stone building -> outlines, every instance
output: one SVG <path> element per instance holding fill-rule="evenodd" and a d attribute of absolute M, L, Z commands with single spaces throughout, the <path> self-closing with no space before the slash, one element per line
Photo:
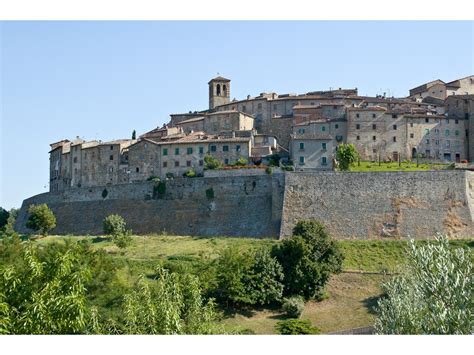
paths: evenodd
<path fill-rule="evenodd" d="M 464 121 L 465 127 L 465 143 L 467 154 L 467 160 L 472 163 L 474 160 L 474 94 L 469 95 L 461 95 L 449 96 L 446 100 L 446 106 L 447 114 L 451 121 L 453 120 Z"/>
<path fill-rule="evenodd" d="M 474 74 L 460 79 L 457 79 L 447 83 L 441 80 L 435 80 L 424 84 L 410 90 L 409 93 L 409 98 L 416 101 L 422 101 L 429 97 L 435 98 L 443 100 L 452 95 L 465 95 L 474 94 Z"/>

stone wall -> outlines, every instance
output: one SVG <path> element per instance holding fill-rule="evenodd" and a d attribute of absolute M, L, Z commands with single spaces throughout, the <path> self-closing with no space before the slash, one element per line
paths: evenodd
<path fill-rule="evenodd" d="M 281 237 L 289 236 L 295 223 L 300 219 L 314 218 L 320 220 L 328 227 L 330 234 L 338 238 L 358 238 L 362 239 L 384 237 L 401 237 L 410 236 L 416 238 L 432 237 L 437 233 L 447 234 L 454 237 L 474 237 L 474 172 L 460 171 L 426 171 L 428 172 L 348 173 L 332 172 L 287 174 L 282 216 Z"/>
<path fill-rule="evenodd" d="M 141 234 L 165 232 L 169 234 L 201 236 L 224 236 L 283 237 L 289 236 L 295 223 L 301 219 L 315 218 L 323 222 L 335 238 L 398 238 L 410 235 L 415 238 L 433 237 L 437 232 L 456 237 L 474 237 L 474 172 L 454 171 L 351 173 L 330 172 L 290 173 L 267 175 L 190 178 L 179 178 L 166 182 L 165 191 L 160 193 L 156 184 L 150 182 L 116 185 L 108 187 L 75 188 L 60 192 L 52 192 L 38 195 L 25 200 L 19 214 L 16 227 L 20 233 L 26 233 L 27 207 L 31 204 L 47 203 L 56 215 L 58 227 L 50 233 L 59 234 L 102 234 L 102 220 L 109 214 L 116 213 L 122 215 L 134 233 Z"/>
<path fill-rule="evenodd" d="M 116 185 L 108 187 L 77 188 L 55 193 L 40 194 L 24 201 L 17 222 L 16 229 L 21 233 L 26 233 L 25 223 L 27 218 L 27 207 L 31 204 L 47 203 L 57 217 L 57 227 L 50 233 L 55 234 L 96 235 L 102 233 L 102 222 L 105 217 L 114 213 L 122 215 L 135 234 L 157 233 L 164 232 L 170 234 L 204 236 L 233 236 L 278 237 L 281 220 L 281 208 L 284 185 L 284 175 L 279 173 L 279 177 L 269 175 L 225 178 L 183 178 L 167 181 L 165 192 L 162 196 L 158 191 L 157 185 L 151 182 Z"/>

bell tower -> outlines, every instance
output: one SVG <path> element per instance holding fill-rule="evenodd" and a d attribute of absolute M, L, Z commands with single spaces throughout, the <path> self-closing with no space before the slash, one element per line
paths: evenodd
<path fill-rule="evenodd" d="M 220 76 L 217 76 L 209 81 L 208 86 L 209 84 L 209 109 L 213 109 L 218 106 L 229 103 L 230 101 L 230 80 Z"/>

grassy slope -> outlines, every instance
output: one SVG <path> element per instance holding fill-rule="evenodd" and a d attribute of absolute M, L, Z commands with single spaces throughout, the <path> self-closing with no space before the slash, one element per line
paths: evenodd
<path fill-rule="evenodd" d="M 421 164 L 417 167 L 415 162 L 410 163 L 402 162 L 400 167 L 397 162 L 389 163 L 385 163 L 381 162 L 379 167 L 378 162 L 361 161 L 360 166 L 356 163 L 351 167 L 351 171 L 406 171 L 432 170 L 440 170 L 447 169 L 450 165 L 442 164 Z"/>
<path fill-rule="evenodd" d="M 132 245 L 122 254 L 110 241 L 92 237 L 57 237 L 51 236 L 37 241 L 42 244 L 72 238 L 76 239 L 93 238 L 95 247 L 104 248 L 125 263 L 124 267 L 118 271 L 119 278 L 123 284 L 131 285 L 139 273 L 153 274 L 157 263 L 164 260 L 174 261 L 178 264 L 195 263 L 202 257 L 215 258 L 220 250 L 232 245 L 237 246 L 243 249 L 278 243 L 278 241 L 246 238 L 207 238 L 156 236 L 134 236 Z M 380 283 L 389 276 L 345 272 L 332 277 L 328 285 L 329 298 L 321 302 L 307 302 L 302 318 L 309 320 L 323 332 L 329 332 L 370 325 L 373 320 L 372 308 L 381 292 Z M 343 267 L 345 271 L 354 270 L 376 272 L 385 270 L 391 272 L 397 271 L 404 259 L 403 253 L 406 243 L 402 241 L 392 240 L 363 241 L 338 241 L 345 256 Z M 229 330 L 249 329 L 258 334 L 273 334 L 276 321 L 285 318 L 279 310 L 259 309 L 225 316 L 221 323 Z M 474 240 L 455 240 L 453 244 L 474 248 Z"/>

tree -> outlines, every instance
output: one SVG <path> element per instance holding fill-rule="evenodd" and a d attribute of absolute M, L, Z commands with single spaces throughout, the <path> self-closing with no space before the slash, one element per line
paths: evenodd
<path fill-rule="evenodd" d="M 339 165 L 339 169 L 342 171 L 346 171 L 350 170 L 350 166 L 359 159 L 359 154 L 353 144 L 341 144 L 337 146 L 336 159 L 338 161 Z"/>
<path fill-rule="evenodd" d="M 320 332 L 319 328 L 312 326 L 310 320 L 291 319 L 286 320 L 277 322 L 275 328 L 278 334 L 287 335 L 313 334 L 319 334 Z"/>
<path fill-rule="evenodd" d="M 56 227 L 56 219 L 53 213 L 46 204 L 41 204 L 39 205 L 30 205 L 28 210 L 29 214 L 29 217 L 26 223 L 26 227 L 38 232 L 43 236 L 47 235 L 48 231 Z"/>
<path fill-rule="evenodd" d="M 272 250 L 272 255 L 275 256 L 283 268 L 284 276 L 284 296 L 299 295 L 309 299 L 321 299 L 323 295 L 325 285 L 333 273 L 339 273 L 342 267 L 343 255 L 335 242 L 329 237 L 324 226 L 316 220 L 304 220 L 298 222 L 294 228 L 292 237 L 285 239 L 279 244 L 275 245 Z"/>
<path fill-rule="evenodd" d="M 76 249 L 72 248 L 60 253 L 56 253 L 48 262 L 41 261 L 37 255 L 37 251 L 30 243 L 22 245 L 21 259 L 12 265 L 4 266 L 0 269 L 0 333 L 9 334 L 72 334 L 83 333 L 86 327 L 88 319 L 88 310 L 86 304 L 86 290 L 85 285 L 90 277 L 90 270 L 83 266 L 78 253 Z"/>
<path fill-rule="evenodd" d="M 0 208 L 0 230 L 2 230 L 6 225 L 8 220 L 9 214 L 9 212 L 1 207 Z"/>
<path fill-rule="evenodd" d="M 401 274 L 382 285 L 386 295 L 379 300 L 377 308 L 378 317 L 375 322 L 375 329 L 377 333 L 384 334 L 472 334 L 474 330 L 474 320 L 472 314 L 474 308 L 473 275 L 471 256 L 470 251 L 459 248 L 450 247 L 448 239 L 444 237 L 437 237 L 436 241 L 421 245 L 417 245 L 412 239 L 407 250 L 407 265 Z"/>
<path fill-rule="evenodd" d="M 136 138 L 136 132 L 137 131 L 133 130 L 132 135 L 132 140 L 135 140 Z"/>
<path fill-rule="evenodd" d="M 120 215 L 114 214 L 106 217 L 103 222 L 103 229 L 105 234 L 111 236 L 112 241 L 120 248 L 125 248 L 130 245 L 132 240 L 131 237 L 132 231 L 126 229 L 126 223 L 124 219 Z"/>
<path fill-rule="evenodd" d="M 205 167 L 206 169 L 211 170 L 217 169 L 221 167 L 222 165 L 222 163 L 217 159 L 208 154 L 204 157 Z"/>
<path fill-rule="evenodd" d="M 14 208 L 12 208 L 9 212 L 9 214 L 6 225 L 4 227 L 4 235 L 9 236 L 13 236 L 15 233 L 14 228 L 16 220 L 19 210 Z"/>
<path fill-rule="evenodd" d="M 144 275 L 140 276 L 132 292 L 125 295 L 125 304 L 124 308 L 125 318 L 125 334 L 209 334 L 216 333 L 218 328 L 214 325 L 215 315 L 213 300 L 205 302 L 202 296 L 198 277 L 188 274 L 170 273 L 162 268 L 158 268 L 156 281 L 152 283 L 145 280 Z"/>

